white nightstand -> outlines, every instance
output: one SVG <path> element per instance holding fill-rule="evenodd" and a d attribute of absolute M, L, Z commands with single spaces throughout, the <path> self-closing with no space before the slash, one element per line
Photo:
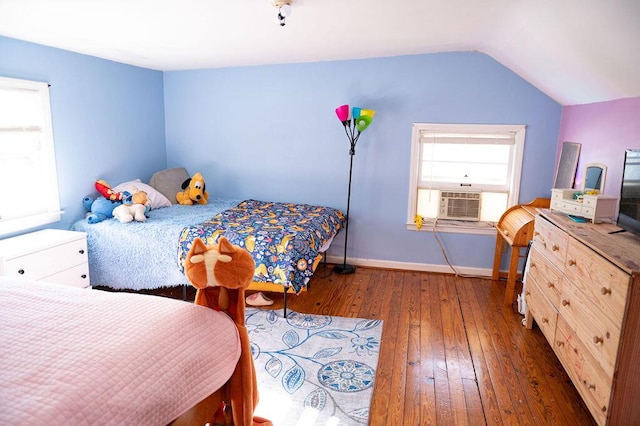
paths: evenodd
<path fill-rule="evenodd" d="M 34 280 L 50 282 L 84 288 L 90 286 L 86 234 L 81 232 L 51 229 L 47 229 L 5 239 L 0 240 L 0 275 L 20 276 Z"/>

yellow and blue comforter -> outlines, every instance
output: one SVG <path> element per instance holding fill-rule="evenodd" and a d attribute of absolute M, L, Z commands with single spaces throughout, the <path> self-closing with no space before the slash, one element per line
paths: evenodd
<path fill-rule="evenodd" d="M 178 260 L 179 266 L 184 271 L 183 263 L 194 239 L 199 236 L 207 245 L 216 244 L 220 236 L 224 235 L 230 242 L 246 249 L 251 253 L 256 264 L 254 281 L 278 283 L 288 286 L 292 286 L 297 294 L 307 284 L 314 271 L 314 262 L 321 248 L 334 237 L 344 224 L 344 214 L 339 210 L 334 208 L 301 204 L 245 200 L 236 206 L 221 212 L 211 219 L 196 225 L 184 227 L 179 236 Z"/>

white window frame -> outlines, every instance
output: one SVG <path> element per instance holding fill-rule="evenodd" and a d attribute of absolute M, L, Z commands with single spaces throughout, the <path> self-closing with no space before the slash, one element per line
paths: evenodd
<path fill-rule="evenodd" d="M 6 132 L 5 137 L 11 133 L 28 132 L 38 135 L 39 147 L 36 153 L 28 154 L 37 168 L 42 172 L 35 195 L 40 203 L 37 212 L 24 212 L 23 215 L 4 219 L 1 217 L 4 203 L 15 202 L 15 197 L 10 193 L 0 193 L 0 236 L 22 232 L 34 228 L 60 221 L 61 217 L 60 205 L 52 128 L 50 100 L 48 83 L 17 79 L 4 77 L 0 77 L 0 88 L 9 91 L 14 91 L 36 92 L 39 96 L 42 108 L 42 121 L 36 125 L 24 127 L 0 124 L 0 132 Z M 20 176 L 14 176 L 16 183 L 14 190 L 19 191 L 26 190 L 20 188 L 18 183 Z M 35 191 L 36 188 L 29 188 L 28 191 Z M 24 170 L 25 175 L 32 170 Z"/>
<path fill-rule="evenodd" d="M 504 134 L 513 135 L 514 143 L 510 161 L 510 167 L 508 179 L 508 193 L 507 208 L 517 204 L 519 199 L 519 195 L 526 129 L 526 125 L 503 125 L 469 124 L 414 123 L 412 127 L 412 140 L 409 191 L 406 229 L 413 230 L 418 230 L 414 221 L 417 213 L 417 200 L 421 177 L 420 172 L 420 164 L 422 157 L 421 146 L 421 136 L 423 132 L 471 134 L 487 133 L 492 134 Z M 495 234 L 495 222 L 471 222 L 437 219 L 425 219 L 421 230 L 429 231 L 436 227 L 438 231 L 460 233 L 490 235 Z M 447 188 L 443 184 L 442 189 Z"/>

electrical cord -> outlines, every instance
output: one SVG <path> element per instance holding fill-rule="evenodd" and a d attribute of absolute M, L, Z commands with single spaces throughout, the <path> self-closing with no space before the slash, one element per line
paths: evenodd
<path fill-rule="evenodd" d="M 437 218 L 433 220 L 432 228 L 432 232 L 437 242 L 445 260 L 455 275 L 457 277 L 468 278 L 472 278 L 487 279 L 486 276 L 475 275 L 463 274 L 458 272 L 449 259 L 448 256 L 437 231 L 437 224 L 438 220 Z M 414 220 L 418 229 L 421 228 L 424 220 L 422 217 L 417 215 Z"/>

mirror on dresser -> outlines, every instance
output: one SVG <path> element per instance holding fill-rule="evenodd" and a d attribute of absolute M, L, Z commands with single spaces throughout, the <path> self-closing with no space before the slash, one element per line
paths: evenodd
<path fill-rule="evenodd" d="M 582 181 L 580 188 L 553 188 L 550 208 L 567 214 L 577 218 L 582 218 L 584 221 L 589 220 L 594 223 L 599 222 L 613 222 L 618 201 L 617 197 L 603 195 L 607 171 L 607 166 L 601 163 L 586 163 Z"/>
<path fill-rule="evenodd" d="M 601 163 L 590 163 L 586 164 L 584 176 L 582 183 L 582 193 L 593 193 L 596 195 L 600 194 L 604 191 L 606 174 L 607 172 L 607 166 Z"/>

